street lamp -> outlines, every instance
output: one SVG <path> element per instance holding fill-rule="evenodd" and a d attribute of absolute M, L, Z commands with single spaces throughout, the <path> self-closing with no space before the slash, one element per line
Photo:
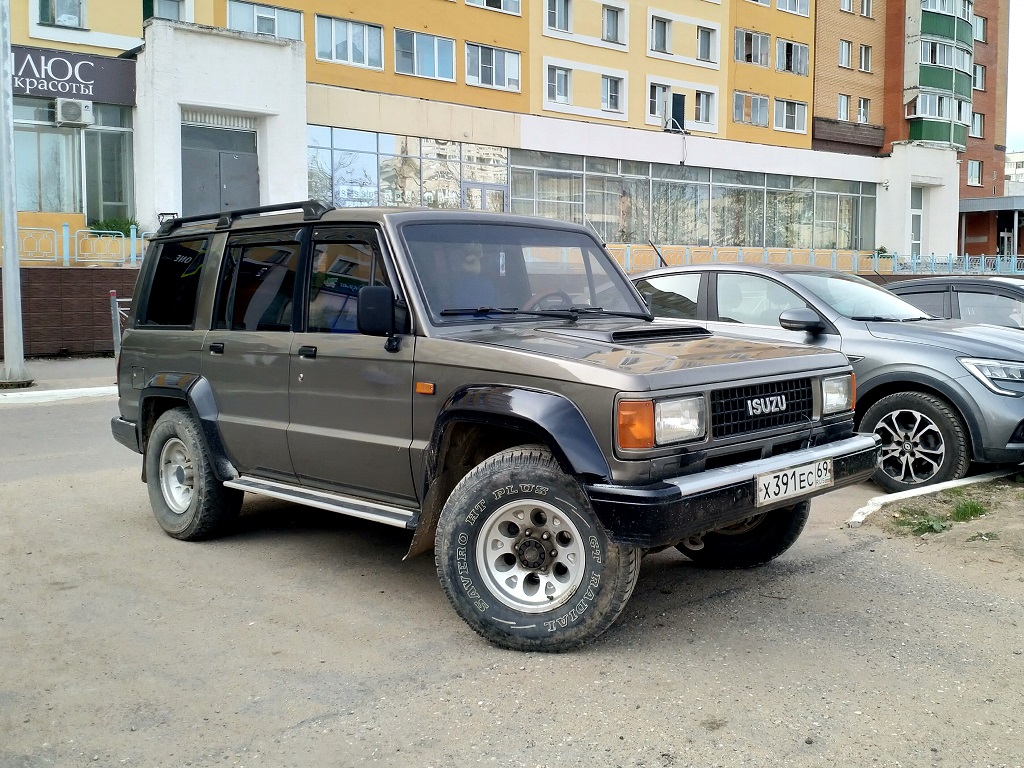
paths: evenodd
<path fill-rule="evenodd" d="M 11 23 L 10 0 L 0 0 L 0 165 L 6 169 L 0 176 L 0 229 L 2 233 L 2 258 L 0 264 L 2 279 L 4 345 L 4 363 L 0 377 L 0 387 L 29 386 L 31 380 L 24 364 L 24 354 L 19 254 L 18 246 L 16 192 L 14 173 L 13 94 L 13 57 L 11 45 Z"/>

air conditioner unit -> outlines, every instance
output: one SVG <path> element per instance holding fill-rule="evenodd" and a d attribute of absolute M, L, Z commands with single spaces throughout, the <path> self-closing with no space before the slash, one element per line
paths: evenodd
<path fill-rule="evenodd" d="M 84 126 L 94 124 L 93 101 L 57 98 L 56 103 L 56 121 L 59 126 Z"/>

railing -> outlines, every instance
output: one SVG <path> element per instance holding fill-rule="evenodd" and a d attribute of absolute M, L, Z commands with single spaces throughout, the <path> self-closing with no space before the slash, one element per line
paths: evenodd
<path fill-rule="evenodd" d="M 149 241 L 156 233 L 149 231 L 140 232 L 133 225 L 127 236 L 121 231 L 97 231 L 87 229 L 72 231 L 66 222 L 59 232 L 54 229 L 30 227 L 18 227 L 18 233 L 20 261 L 28 263 L 52 263 L 65 266 L 88 264 L 93 265 L 124 265 L 137 266 L 144 256 Z"/>

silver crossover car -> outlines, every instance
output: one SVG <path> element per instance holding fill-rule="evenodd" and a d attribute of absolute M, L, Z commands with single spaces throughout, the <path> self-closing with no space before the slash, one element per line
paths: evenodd
<path fill-rule="evenodd" d="M 799 266 L 740 264 L 711 264 L 658 269 L 632 278 L 656 315 L 696 321 L 714 331 L 837 349 L 849 356 L 857 378 L 856 426 L 860 432 L 874 432 L 882 438 L 882 459 L 873 479 L 887 490 L 896 491 L 963 477 L 971 461 L 1004 464 L 1024 462 L 1024 338 L 1016 330 L 934 317 L 863 278 L 844 273 Z"/>

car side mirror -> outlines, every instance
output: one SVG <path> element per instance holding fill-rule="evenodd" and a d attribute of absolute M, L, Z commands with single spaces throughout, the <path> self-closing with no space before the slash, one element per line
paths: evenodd
<path fill-rule="evenodd" d="M 390 337 L 394 335 L 396 326 L 395 321 L 395 299 L 393 291 L 389 286 L 374 285 L 361 287 L 358 293 L 357 328 L 359 332 L 365 335 Z"/>
<path fill-rule="evenodd" d="M 805 307 L 784 310 L 779 317 L 779 323 L 782 328 L 793 331 L 803 331 L 815 335 L 819 334 L 826 328 L 823 320 L 815 310 Z"/>

